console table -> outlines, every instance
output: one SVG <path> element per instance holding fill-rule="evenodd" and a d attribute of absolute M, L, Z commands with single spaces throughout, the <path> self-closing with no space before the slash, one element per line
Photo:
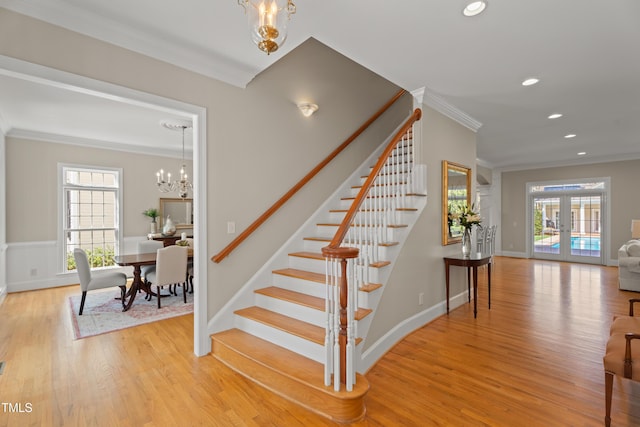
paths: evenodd
<path fill-rule="evenodd" d="M 488 299 L 488 307 L 491 308 L 491 274 L 492 256 L 489 254 L 475 253 L 466 257 L 461 255 L 457 256 L 444 257 L 446 276 L 446 303 L 447 313 L 449 313 L 450 283 L 450 274 L 449 270 L 451 265 L 465 267 L 467 268 L 467 280 L 469 301 L 470 303 L 470 290 L 471 274 L 473 274 L 474 300 L 474 318 L 477 318 L 477 298 L 478 276 L 477 270 L 479 266 L 487 265 Z"/>

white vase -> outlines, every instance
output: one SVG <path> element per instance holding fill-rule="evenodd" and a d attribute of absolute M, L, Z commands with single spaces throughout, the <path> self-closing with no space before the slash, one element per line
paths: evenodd
<path fill-rule="evenodd" d="M 163 228 L 162 233 L 167 236 L 172 236 L 175 234 L 176 230 L 175 224 L 173 222 L 170 217 L 170 215 L 168 215 L 165 221 Z"/>
<path fill-rule="evenodd" d="M 151 221 L 150 226 L 150 233 L 152 234 L 156 234 L 157 232 L 157 223 L 155 219 L 155 218 Z"/>
<path fill-rule="evenodd" d="M 469 257 L 471 252 L 471 230 L 468 228 L 464 228 L 462 239 L 462 253 L 464 257 Z"/>

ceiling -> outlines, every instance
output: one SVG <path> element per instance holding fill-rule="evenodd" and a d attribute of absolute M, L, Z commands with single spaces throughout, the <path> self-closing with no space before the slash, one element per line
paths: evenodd
<path fill-rule="evenodd" d="M 189 69 L 243 88 L 253 77 L 311 36 L 407 90 L 425 89 L 425 103 L 467 119 L 464 123 L 478 129 L 478 158 L 481 164 L 503 170 L 640 158 L 640 59 L 640 1 L 586 2 L 582 0 L 537 0 L 532 2 L 490 0 L 485 13 L 471 19 L 462 15 L 463 0 L 408 0 L 392 2 L 369 0 L 296 0 L 297 10 L 290 23 L 288 40 L 280 50 L 267 57 L 250 42 L 243 10 L 235 0 L 137 0 L 0 0 L 1 6 Z M 25 81 L 17 83 L 14 77 L 0 75 L 0 127 L 9 134 L 48 133 L 127 144 L 176 146 L 181 138 L 156 124 L 167 115 L 133 106 L 125 112 L 113 102 Z M 538 84 L 524 88 L 520 83 L 529 76 L 541 79 Z M 65 102 L 66 120 L 54 108 L 59 102 Z M 546 118 L 553 113 L 563 113 L 563 117 L 553 120 Z M 104 123 L 122 123 L 107 128 Z M 141 121 L 149 124 L 142 132 Z"/>

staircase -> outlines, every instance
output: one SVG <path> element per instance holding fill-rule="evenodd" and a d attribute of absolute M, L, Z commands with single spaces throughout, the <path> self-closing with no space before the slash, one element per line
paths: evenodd
<path fill-rule="evenodd" d="M 329 321 L 326 313 L 327 277 L 327 264 L 321 250 L 330 243 L 370 171 L 389 141 L 385 142 L 345 183 L 284 246 L 242 289 L 212 321 L 209 330 L 220 331 L 211 335 L 213 356 L 238 372 L 273 392 L 334 421 L 346 423 L 363 418 L 365 411 L 364 399 L 369 387 L 366 378 L 359 373 L 355 373 L 355 383 L 351 391 L 342 390 L 336 391 L 334 386 L 326 385 L 325 364 L 327 351 L 325 347 L 326 326 Z M 426 203 L 425 195 L 404 191 L 402 204 L 394 210 L 393 221 L 373 226 L 370 222 L 354 220 L 344 245 L 355 245 L 355 235 L 362 242 L 377 241 L 375 256 L 360 262 L 365 265 L 359 274 L 364 280 L 358 285 L 357 308 L 354 312 L 356 336 L 356 361 L 360 359 L 362 342 L 366 337 L 373 315 L 402 244 Z M 400 173 L 393 165 L 404 161 L 413 149 L 412 141 L 408 140 L 406 144 L 396 149 L 379 176 L 387 189 L 398 195 L 407 182 L 413 179 L 410 170 Z M 375 218 L 379 216 L 378 202 L 372 199 L 369 206 L 362 209 L 357 215 Z"/>

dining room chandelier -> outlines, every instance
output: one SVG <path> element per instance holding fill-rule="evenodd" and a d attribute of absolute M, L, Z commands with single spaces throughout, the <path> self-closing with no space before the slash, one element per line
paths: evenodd
<path fill-rule="evenodd" d="M 191 123 L 186 121 L 174 122 L 164 121 L 160 124 L 166 128 L 172 130 L 182 130 L 182 163 L 180 171 L 180 180 L 172 180 L 171 173 L 167 171 L 166 179 L 164 169 L 160 169 L 156 174 L 158 190 L 163 193 L 177 191 L 180 198 L 188 198 L 188 193 L 193 187 L 192 183 L 190 182 L 186 173 L 186 166 L 184 154 L 185 150 L 184 134 L 186 129 L 192 127 Z"/>
<path fill-rule="evenodd" d="M 257 45 L 259 49 L 269 54 L 276 51 L 285 42 L 287 35 L 287 25 L 291 15 L 296 14 L 296 6 L 292 0 L 238 0 L 238 4 L 243 7 L 248 18 L 249 27 L 252 40 Z"/>

